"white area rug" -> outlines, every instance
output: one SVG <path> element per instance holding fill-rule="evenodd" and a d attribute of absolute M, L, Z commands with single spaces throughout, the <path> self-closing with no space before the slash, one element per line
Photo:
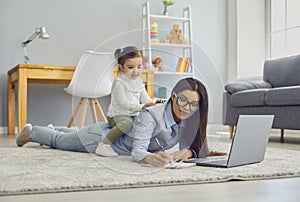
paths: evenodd
<path fill-rule="evenodd" d="M 114 189 L 121 188 L 170 185 L 201 183 L 222 182 L 233 180 L 247 180 L 298 177 L 300 176 L 300 151 L 273 149 L 268 147 L 265 159 L 262 163 L 232 168 L 228 169 L 203 167 L 197 166 L 184 169 L 162 169 L 151 167 L 146 167 L 138 164 L 131 161 L 129 156 L 123 156 L 115 158 L 105 158 L 97 156 L 94 154 L 71 152 L 51 149 L 34 145 L 22 148 L 12 147 L 0 148 L 0 195 L 31 193 L 62 192 L 64 191 L 87 190 Z M 228 151 L 228 147 L 223 147 L 223 151 Z"/>

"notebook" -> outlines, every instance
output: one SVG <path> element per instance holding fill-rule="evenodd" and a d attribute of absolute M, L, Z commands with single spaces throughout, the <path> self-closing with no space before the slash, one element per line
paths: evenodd
<path fill-rule="evenodd" d="M 228 156 L 219 156 L 203 158 L 191 159 L 185 162 L 196 163 L 197 166 L 202 166 L 219 167 L 228 168 L 232 167 L 239 166 L 261 162 L 264 158 L 266 149 L 268 143 L 270 131 L 273 121 L 275 115 L 240 115 L 238 121 L 234 136 L 232 142 L 229 154 Z"/>

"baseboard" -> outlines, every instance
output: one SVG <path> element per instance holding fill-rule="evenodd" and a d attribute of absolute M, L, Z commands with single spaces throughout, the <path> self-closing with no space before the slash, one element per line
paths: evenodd
<path fill-rule="evenodd" d="M 226 132 L 229 131 L 229 127 L 227 125 L 217 124 L 208 124 L 208 127 L 207 125 L 208 130 L 218 131 L 222 131 Z"/>
<path fill-rule="evenodd" d="M 8 132 L 7 127 L 0 127 L 0 134 L 8 134 Z M 18 130 L 16 126 L 15 129 L 15 134 L 16 134 Z"/>

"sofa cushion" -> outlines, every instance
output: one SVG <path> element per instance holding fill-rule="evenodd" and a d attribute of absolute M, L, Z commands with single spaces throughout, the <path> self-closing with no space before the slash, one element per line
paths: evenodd
<path fill-rule="evenodd" d="M 246 90 L 262 88 L 270 88 L 273 86 L 270 83 L 266 82 L 262 81 L 264 82 L 254 83 L 256 82 L 246 82 L 239 81 L 241 82 L 228 83 L 230 84 L 225 85 L 225 90 L 231 94 L 241 91 Z"/>
<path fill-rule="evenodd" d="M 294 86 L 290 87 L 285 87 L 275 88 L 270 90 L 266 92 L 265 101 L 267 105 L 282 105 L 286 106 L 295 105 L 300 105 L 300 86 Z"/>
<path fill-rule="evenodd" d="M 297 56 L 292 56 L 273 60 L 269 60 L 265 61 L 264 66 L 264 71 L 263 75 L 264 81 L 266 81 L 270 83 L 273 87 L 277 87 L 292 86 L 300 85 L 300 55 L 295 55 Z"/>
<path fill-rule="evenodd" d="M 268 89 L 255 89 L 251 90 L 248 90 L 236 92 L 237 93 L 232 94 L 231 99 L 231 105 L 235 107 L 255 106 L 262 106 L 266 105 L 265 100 L 265 96 Z"/>

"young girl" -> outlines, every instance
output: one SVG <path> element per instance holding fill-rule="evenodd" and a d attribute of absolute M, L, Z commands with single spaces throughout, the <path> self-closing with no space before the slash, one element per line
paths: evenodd
<path fill-rule="evenodd" d="M 120 137 L 125 133 L 126 133 L 132 128 L 133 122 L 138 113 L 143 109 L 150 106 L 155 105 L 155 102 L 150 98 L 140 77 L 141 72 L 142 68 L 142 53 L 135 46 L 129 46 L 124 48 L 115 50 L 115 56 L 117 60 L 118 69 L 121 74 L 115 79 L 112 86 L 111 97 L 111 103 L 108 109 L 108 124 L 112 127 L 111 131 L 107 134 L 106 138 L 99 144 L 96 150 L 96 154 L 103 156 L 117 156 L 117 153 L 112 149 L 111 144 L 113 143 Z"/>

